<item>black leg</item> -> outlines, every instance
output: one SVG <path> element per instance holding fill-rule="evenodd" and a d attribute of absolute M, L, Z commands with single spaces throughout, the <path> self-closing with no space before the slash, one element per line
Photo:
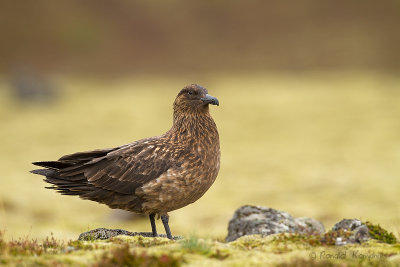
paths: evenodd
<path fill-rule="evenodd" d="M 162 221 L 166 232 L 167 238 L 172 239 L 172 237 L 170 229 L 168 222 L 169 220 L 169 216 L 167 215 L 162 215 L 161 218 Z"/>
<path fill-rule="evenodd" d="M 158 236 L 156 228 L 155 219 L 155 214 L 150 214 L 149 216 L 151 224 L 152 231 L 153 237 L 157 237 Z"/>

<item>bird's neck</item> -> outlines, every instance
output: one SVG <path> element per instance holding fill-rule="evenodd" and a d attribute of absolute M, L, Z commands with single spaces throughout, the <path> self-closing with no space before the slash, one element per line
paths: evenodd
<path fill-rule="evenodd" d="M 178 113 L 174 113 L 173 125 L 169 133 L 173 134 L 179 141 L 186 139 L 197 138 L 195 139 L 201 138 L 207 136 L 208 138 L 212 137 L 218 138 L 218 134 L 215 122 L 207 110 L 203 112 L 192 112 Z"/>

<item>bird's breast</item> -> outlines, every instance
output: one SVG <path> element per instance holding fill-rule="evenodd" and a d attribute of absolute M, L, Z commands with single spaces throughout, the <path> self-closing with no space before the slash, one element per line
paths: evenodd
<path fill-rule="evenodd" d="M 143 208 L 146 213 L 152 213 L 166 212 L 178 209 L 196 201 L 211 187 L 217 176 L 220 164 L 220 156 L 218 135 L 214 136 L 208 135 L 206 139 L 199 137 L 180 141 L 176 147 L 180 147 L 179 151 L 176 151 L 174 158 L 175 165 L 169 169 L 159 177 L 142 186 L 137 192 L 144 200 Z"/>

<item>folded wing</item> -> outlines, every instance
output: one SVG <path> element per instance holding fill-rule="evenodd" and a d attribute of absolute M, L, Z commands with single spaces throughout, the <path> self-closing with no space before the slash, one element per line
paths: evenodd
<path fill-rule="evenodd" d="M 61 157 L 58 161 L 42 162 L 36 162 L 33 164 L 47 168 L 31 171 L 34 173 L 46 176 L 45 182 L 52 184 L 51 188 L 56 190 L 65 195 L 78 195 L 83 198 L 101 202 L 107 204 L 111 207 L 117 207 L 123 198 L 125 203 L 135 194 L 135 190 L 152 180 L 156 179 L 170 168 L 175 166 L 173 163 L 173 152 L 168 144 L 164 143 L 160 143 L 155 140 L 149 140 L 147 141 L 139 141 L 122 147 L 84 152 L 81 152 Z"/>

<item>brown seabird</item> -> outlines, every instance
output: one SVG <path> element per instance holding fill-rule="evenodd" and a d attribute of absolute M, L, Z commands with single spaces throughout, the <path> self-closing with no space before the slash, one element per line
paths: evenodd
<path fill-rule="evenodd" d="M 155 221 L 155 215 L 161 218 L 168 238 L 173 239 L 168 223 L 169 218 L 168 212 L 181 208 L 198 200 L 210 187 L 216 179 L 220 165 L 220 154 L 219 137 L 216 125 L 209 112 L 209 104 L 219 105 L 218 99 L 209 95 L 206 88 L 193 84 L 183 88 L 176 97 L 173 106 L 173 124 L 170 130 L 160 136 L 147 138 L 114 148 L 80 152 L 64 156 L 56 161 L 48 161 L 36 162 L 32 164 L 46 168 L 34 170 L 31 172 L 47 177 L 43 180 L 53 185 L 45 188 L 54 189 L 64 195 L 77 195 L 82 198 L 105 204 L 112 208 L 127 210 L 132 212 L 148 214 L 150 219 L 153 236 L 157 236 Z"/>

